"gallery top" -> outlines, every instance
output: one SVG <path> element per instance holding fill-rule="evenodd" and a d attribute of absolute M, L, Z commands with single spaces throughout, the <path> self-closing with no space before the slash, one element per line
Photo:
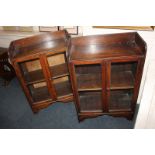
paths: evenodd
<path fill-rule="evenodd" d="M 9 56 L 11 60 L 17 60 L 19 61 L 25 59 L 29 59 L 34 58 L 41 54 L 45 53 L 47 54 L 52 52 L 53 53 L 62 52 L 66 50 L 67 46 L 67 41 L 69 37 L 68 33 L 66 31 L 62 30 L 62 31 L 49 32 L 45 32 L 41 34 L 25 38 L 17 40 L 11 42 L 9 49 Z"/>
<path fill-rule="evenodd" d="M 146 44 L 139 34 L 135 32 L 131 32 L 129 33 L 119 33 L 115 34 L 99 35 L 93 35 L 81 37 L 74 38 L 70 40 L 69 51 L 69 59 L 70 61 L 75 60 L 92 60 L 108 58 L 127 57 L 134 57 L 145 56 L 146 52 Z"/>

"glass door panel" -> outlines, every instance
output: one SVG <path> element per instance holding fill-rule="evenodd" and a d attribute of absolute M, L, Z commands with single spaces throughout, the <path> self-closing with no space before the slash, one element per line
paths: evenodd
<path fill-rule="evenodd" d="M 136 72 L 137 66 L 137 62 L 126 62 L 124 63 L 112 63 L 111 66 L 111 81 L 110 88 L 111 90 L 120 89 L 129 89 L 134 88 L 134 84 Z"/>
<path fill-rule="evenodd" d="M 62 53 L 61 53 L 54 55 L 48 56 L 48 59 L 47 57 L 49 67 L 51 74 L 51 85 L 53 85 L 55 89 L 57 95 L 57 99 L 62 99 L 60 98 L 68 97 L 72 95 L 72 91 L 70 82 L 69 77 L 69 72 L 67 63 L 66 58 L 65 52 Z"/>
<path fill-rule="evenodd" d="M 27 84 L 31 84 L 39 82 L 41 82 L 45 81 L 44 75 L 42 69 L 42 67 L 41 67 L 39 59 L 35 59 L 37 60 L 24 61 L 26 62 L 19 63 L 20 67 L 21 70 Z"/>
<path fill-rule="evenodd" d="M 37 104 L 39 102 L 50 100 L 52 100 L 50 95 L 48 89 L 45 77 L 44 76 L 43 71 L 41 66 L 40 61 L 39 59 L 34 59 L 36 60 L 31 60 L 19 63 L 20 68 L 24 78 L 30 94 L 32 98 L 33 102 L 33 104 Z"/>
<path fill-rule="evenodd" d="M 79 102 L 80 110 L 81 114 L 83 112 L 103 112 L 103 108 L 102 91 L 102 72 L 101 65 L 99 64 L 93 64 L 89 65 L 76 65 L 75 68 L 75 72 L 77 83 L 77 87 Z"/>
<path fill-rule="evenodd" d="M 102 71 L 101 69 L 101 65 L 96 64 L 94 65 L 81 65 L 75 66 L 75 72 L 77 81 L 78 91 L 85 91 L 98 90 L 102 90 L 102 79 L 101 75 Z"/>
<path fill-rule="evenodd" d="M 137 62 L 124 62 L 120 63 L 111 63 L 111 78 L 109 92 L 110 90 L 109 107 L 109 111 L 131 111 L 131 107 L 133 94 L 134 90 L 135 77 L 137 68 Z"/>
<path fill-rule="evenodd" d="M 98 91 L 100 92 L 96 91 L 98 92 L 91 92 L 93 91 L 89 92 L 88 91 L 86 92 L 79 92 L 80 108 L 80 112 L 101 112 L 103 111 L 102 100 L 102 92 Z"/>
<path fill-rule="evenodd" d="M 50 94 L 49 94 L 46 82 L 41 82 L 33 84 L 32 84 L 28 86 L 30 93 L 34 102 L 34 103 L 43 101 L 48 100 L 52 100 Z"/>
<path fill-rule="evenodd" d="M 66 77 L 58 78 L 53 80 L 53 84 L 55 88 L 58 100 L 59 99 L 63 97 L 66 97 L 72 95 L 72 90 L 71 85 L 69 79 L 69 78 L 67 75 Z"/>
<path fill-rule="evenodd" d="M 67 65 L 65 53 L 60 53 L 62 54 L 59 54 L 48 56 L 47 60 L 48 60 L 49 67 L 52 74 L 52 78 L 54 79 L 59 78 L 66 76 L 70 75 L 69 74 L 68 67 Z"/>
<path fill-rule="evenodd" d="M 109 109 L 111 111 L 130 111 L 131 109 L 131 105 L 133 93 L 133 90 L 131 89 L 127 90 L 113 90 L 110 92 L 110 96 Z"/>

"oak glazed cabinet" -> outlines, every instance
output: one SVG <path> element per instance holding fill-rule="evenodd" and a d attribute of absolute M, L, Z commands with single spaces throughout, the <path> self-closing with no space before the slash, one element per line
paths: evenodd
<path fill-rule="evenodd" d="M 84 119 L 99 116 L 105 114 L 105 115 L 118 116 L 126 117 L 128 119 L 132 119 L 134 114 L 136 104 L 140 85 L 145 58 L 146 52 L 146 44 L 137 32 L 131 32 L 129 33 L 112 34 L 104 35 L 98 35 L 79 37 L 71 39 L 69 45 L 69 68 L 70 72 L 73 91 L 75 99 L 75 103 L 79 120 L 80 121 Z"/>
<path fill-rule="evenodd" d="M 9 55 L 17 76 L 19 80 L 27 98 L 34 113 L 41 109 L 46 107 L 52 103 L 58 101 L 65 102 L 72 101 L 73 97 L 69 77 L 68 67 L 66 53 L 67 45 L 69 36 L 66 31 L 57 31 L 55 32 L 49 32 L 30 37 L 18 40 L 13 41 L 10 45 L 9 51 Z"/>

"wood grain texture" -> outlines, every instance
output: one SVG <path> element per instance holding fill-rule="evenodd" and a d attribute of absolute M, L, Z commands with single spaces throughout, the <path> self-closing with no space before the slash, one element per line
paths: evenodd
<path fill-rule="evenodd" d="M 127 33 L 123 34 L 115 34 L 107 35 L 89 36 L 73 38 L 71 44 L 72 44 L 71 49 L 70 60 L 90 60 L 107 58 L 112 57 L 117 57 L 124 56 L 122 57 L 134 56 L 132 57 L 136 56 L 143 55 L 143 51 L 140 48 L 138 44 L 135 39 L 138 36 L 140 36 L 136 33 Z"/>

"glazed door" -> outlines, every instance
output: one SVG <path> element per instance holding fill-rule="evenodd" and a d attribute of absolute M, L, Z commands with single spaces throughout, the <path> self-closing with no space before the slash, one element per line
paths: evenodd
<path fill-rule="evenodd" d="M 48 85 L 46 77 L 46 74 L 42 66 L 44 66 L 41 64 L 41 60 L 40 58 L 36 58 L 36 59 L 31 60 L 18 63 L 18 68 L 20 71 L 17 75 L 21 77 L 22 77 L 22 84 L 25 90 L 27 91 L 25 91 L 28 98 L 31 102 L 31 103 L 35 104 L 46 101 L 51 101 L 52 99 L 52 97 L 49 92 Z"/>
<path fill-rule="evenodd" d="M 50 73 L 50 79 L 49 77 L 50 83 L 53 87 L 56 95 L 57 100 L 62 101 L 66 99 L 66 100 L 72 97 L 72 91 L 70 81 L 70 77 L 68 68 L 68 64 L 66 59 L 66 55 L 65 51 L 63 52 L 58 54 L 47 56 L 48 69 Z"/>
<path fill-rule="evenodd" d="M 118 111 L 132 111 L 134 102 L 133 104 L 134 91 L 136 79 L 136 75 L 138 63 L 137 61 L 132 61 L 130 62 L 109 62 L 107 66 L 108 67 L 107 72 L 108 70 L 107 75 L 107 96 L 108 106 L 109 112 Z"/>
<path fill-rule="evenodd" d="M 102 65 L 100 64 L 91 64 L 81 65 L 77 64 L 79 65 L 74 65 L 73 70 L 74 68 L 74 82 L 73 80 L 74 86 L 74 91 L 76 98 L 76 102 L 78 107 L 78 111 L 81 113 L 94 113 L 92 112 L 98 113 L 103 112 L 103 98 L 102 79 Z"/>

